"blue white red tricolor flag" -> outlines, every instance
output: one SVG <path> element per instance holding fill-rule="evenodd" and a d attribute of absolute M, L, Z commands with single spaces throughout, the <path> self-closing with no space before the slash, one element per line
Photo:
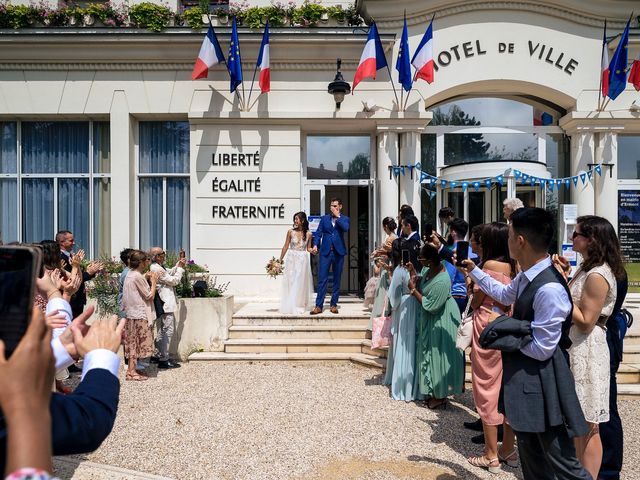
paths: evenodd
<path fill-rule="evenodd" d="M 210 24 L 202 44 L 191 76 L 192 80 L 208 77 L 208 69 L 217 64 L 226 62 L 213 27 Z"/>
<path fill-rule="evenodd" d="M 606 39 L 606 21 L 605 19 L 604 27 L 602 48 L 601 63 L 601 92 L 603 98 L 607 97 L 609 90 L 609 62 L 608 49 Z"/>
<path fill-rule="evenodd" d="M 266 93 L 270 91 L 270 65 L 269 42 L 269 25 L 267 20 L 257 62 L 257 66 L 260 70 L 259 81 L 259 85 L 262 93 Z"/>
<path fill-rule="evenodd" d="M 433 19 L 429 25 L 410 63 L 416 68 L 415 79 L 422 79 L 431 84 L 434 80 L 433 40 Z"/>
<path fill-rule="evenodd" d="M 553 121 L 553 116 L 548 113 L 534 107 L 533 112 L 533 126 L 545 126 L 552 125 Z"/>
<path fill-rule="evenodd" d="M 356 71 L 353 83 L 352 93 L 363 78 L 376 78 L 376 72 L 381 69 L 387 67 L 387 62 L 378 32 L 376 24 L 374 22 L 370 28 L 366 44 Z"/>
<path fill-rule="evenodd" d="M 628 79 L 628 83 L 632 83 L 636 91 L 640 91 L 640 52 L 639 52 L 631 67 Z"/>

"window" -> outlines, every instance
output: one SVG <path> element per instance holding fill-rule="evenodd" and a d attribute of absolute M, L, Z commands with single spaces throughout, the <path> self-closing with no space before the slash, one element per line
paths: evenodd
<path fill-rule="evenodd" d="M 189 122 L 163 121 L 153 121 L 139 123 L 139 247 L 146 250 L 154 246 L 159 246 L 169 251 L 188 250 L 190 237 L 189 226 L 190 219 L 189 168 Z"/>
<path fill-rule="evenodd" d="M 635 180 L 640 179 L 640 135 L 618 135 L 618 179 L 631 179 Z"/>
<path fill-rule="evenodd" d="M 307 179 L 370 179 L 370 136 L 307 136 Z"/>
<path fill-rule="evenodd" d="M 77 248 L 83 249 L 91 259 L 110 252 L 110 147 L 108 122 L 69 121 L 65 122 L 5 122 L 0 124 L 2 135 L 0 166 L 0 223 L 3 241 L 39 242 L 46 239 L 53 239 L 57 230 L 71 230 L 74 234 Z"/>

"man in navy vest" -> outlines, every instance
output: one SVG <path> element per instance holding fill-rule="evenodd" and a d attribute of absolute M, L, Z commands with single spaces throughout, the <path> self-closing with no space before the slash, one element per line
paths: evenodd
<path fill-rule="evenodd" d="M 334 315 L 338 313 L 337 303 L 339 298 L 341 275 L 344 262 L 344 257 L 348 254 L 344 239 L 344 233 L 349 231 L 350 222 L 349 217 L 342 215 L 342 201 L 338 198 L 332 198 L 330 204 L 331 214 L 322 216 L 317 230 L 314 235 L 314 241 L 313 254 L 320 253 L 316 305 L 310 314 L 315 315 L 322 312 L 327 286 L 330 266 L 333 274 L 332 294 L 330 304 L 330 310 Z"/>
<path fill-rule="evenodd" d="M 517 351 L 502 351 L 503 375 L 498 409 L 503 413 L 516 434 L 524 478 L 528 480 L 577 479 L 591 480 L 590 476 L 578 462 L 572 437 L 587 434 L 587 426 L 575 390 L 575 383 L 569 368 L 567 350 L 572 343 L 568 336 L 573 306 L 569 290 L 563 276 L 554 267 L 548 253 L 553 235 L 554 219 L 550 213 L 540 208 L 522 208 L 513 212 L 509 231 L 509 249 L 511 257 L 518 261 L 521 271 L 508 286 L 494 280 L 468 260 L 464 261 L 465 270 L 483 292 L 504 305 L 513 305 L 512 319 L 530 324 L 532 340 Z M 512 456 L 513 452 L 500 452 L 503 458 Z M 499 316 L 492 312 L 490 323 Z M 495 463 L 499 459 L 485 459 Z"/>

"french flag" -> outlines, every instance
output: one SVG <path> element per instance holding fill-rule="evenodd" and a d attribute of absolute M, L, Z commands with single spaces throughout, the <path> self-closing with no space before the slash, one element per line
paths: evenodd
<path fill-rule="evenodd" d="M 376 78 L 376 72 L 381 69 L 387 67 L 387 62 L 378 32 L 376 24 L 373 23 L 370 28 L 366 44 L 356 71 L 353 83 L 352 94 L 357 85 L 365 78 Z"/>
<path fill-rule="evenodd" d="M 609 90 L 609 72 L 610 74 L 609 65 L 609 60 L 608 49 L 606 39 L 606 20 L 605 18 L 604 28 L 602 49 L 601 64 L 601 89 L 602 97 L 605 98 L 608 96 Z"/>
<path fill-rule="evenodd" d="M 534 107 L 533 112 L 533 126 L 545 126 L 552 125 L 553 121 L 553 116 L 548 113 Z"/>
<path fill-rule="evenodd" d="M 416 68 L 415 79 L 422 79 L 431 84 L 434 80 L 433 40 L 433 19 L 429 25 L 411 61 L 412 65 Z"/>
<path fill-rule="evenodd" d="M 260 67 L 259 84 L 262 93 L 266 93 L 270 91 L 270 66 L 269 43 L 269 26 L 267 21 L 265 28 L 256 67 Z"/>
<path fill-rule="evenodd" d="M 226 62 L 216 35 L 212 25 L 209 25 L 207 33 L 204 39 L 193 70 L 191 78 L 194 80 L 208 77 L 208 69 L 215 65 Z"/>
<path fill-rule="evenodd" d="M 628 79 L 628 83 L 631 83 L 634 87 L 636 91 L 640 91 L 640 51 L 638 55 L 632 64 Z"/>

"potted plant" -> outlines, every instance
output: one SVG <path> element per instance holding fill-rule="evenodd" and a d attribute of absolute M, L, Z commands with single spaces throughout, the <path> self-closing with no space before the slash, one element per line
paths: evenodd
<path fill-rule="evenodd" d="M 355 4 L 351 4 L 345 11 L 345 17 L 347 22 L 349 26 L 358 26 L 362 25 L 363 21 L 362 17 L 357 12 Z"/>
<path fill-rule="evenodd" d="M 188 26 L 189 26 L 193 29 L 201 29 L 204 23 L 208 24 L 208 20 L 206 20 L 206 17 L 200 7 L 195 6 L 186 10 L 182 13 L 182 17 Z"/>
<path fill-rule="evenodd" d="M 338 6 L 333 6 L 327 7 L 327 12 L 328 16 L 332 19 L 339 25 L 344 25 L 346 20 L 346 13 L 339 4 Z"/>
<path fill-rule="evenodd" d="M 315 1 L 305 0 L 303 4 L 296 9 L 294 15 L 294 23 L 304 26 L 316 26 L 321 21 L 323 14 L 327 13 L 327 9 Z"/>
<path fill-rule="evenodd" d="M 152 31 L 159 32 L 167 27 L 172 16 L 171 10 L 167 6 L 146 2 L 134 5 L 129 8 L 129 16 L 132 24 L 140 28 L 144 28 Z"/>

